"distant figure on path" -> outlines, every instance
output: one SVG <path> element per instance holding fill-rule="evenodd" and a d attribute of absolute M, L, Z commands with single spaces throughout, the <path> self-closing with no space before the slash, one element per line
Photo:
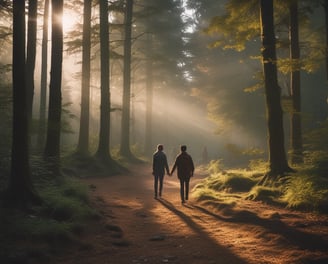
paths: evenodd
<path fill-rule="evenodd" d="M 202 154 L 202 164 L 207 164 L 208 162 L 208 153 L 206 145 L 203 149 Z"/>
<path fill-rule="evenodd" d="M 162 144 L 158 144 L 160 145 L 157 145 L 157 150 L 153 155 L 153 171 L 152 173 L 154 177 L 154 198 L 157 199 L 158 193 L 161 198 L 163 186 L 163 181 L 165 173 L 165 169 L 168 175 L 170 175 L 169 168 L 166 155 L 163 151 L 164 148 Z M 159 185 L 158 187 L 158 183 L 159 181 Z"/>
<path fill-rule="evenodd" d="M 190 155 L 186 152 L 187 148 L 184 144 L 181 147 L 181 153 L 177 156 L 171 172 L 171 176 L 177 167 L 177 175 L 180 181 L 180 190 L 181 202 L 185 204 L 185 200 L 188 200 L 190 178 L 193 176 L 194 172 L 194 164 L 192 159 Z"/>

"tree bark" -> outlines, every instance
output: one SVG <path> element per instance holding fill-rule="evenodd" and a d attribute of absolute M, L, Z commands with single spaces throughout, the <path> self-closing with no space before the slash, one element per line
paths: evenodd
<path fill-rule="evenodd" d="M 326 64 L 326 77 L 328 80 L 328 0 L 324 0 L 323 4 L 325 15 L 325 41 L 326 41 L 325 45 L 326 49 L 325 47 Z"/>
<path fill-rule="evenodd" d="M 100 118 L 100 123 L 99 142 L 98 149 L 96 155 L 101 159 L 107 162 L 111 161 L 110 150 L 110 94 L 109 71 L 109 40 L 108 5 L 108 0 L 100 0 L 99 9 L 100 7 L 100 42 L 101 64 L 101 95 Z"/>
<path fill-rule="evenodd" d="M 273 17 L 273 0 L 260 0 L 261 28 L 262 52 L 262 58 L 265 87 L 265 92 L 267 115 L 268 137 L 269 161 L 269 167 L 270 169 L 267 175 L 274 179 L 278 176 L 290 171 L 290 167 L 288 165 L 285 152 L 284 142 L 283 119 L 283 114 L 281 104 L 281 90 L 278 84 L 277 76 L 276 55 L 275 39 Z"/>
<path fill-rule="evenodd" d="M 9 203 L 19 206 L 25 206 L 31 202 L 40 202 L 40 199 L 34 189 L 32 184 L 29 160 L 28 135 L 28 123 L 27 100 L 25 65 L 25 0 L 13 1 L 13 68 L 12 72 L 13 88 L 13 123 L 12 142 L 11 165 L 11 172 L 9 181 L 8 192 Z"/>
<path fill-rule="evenodd" d="M 43 23 L 42 32 L 43 32 L 42 36 L 42 40 L 41 63 L 41 71 L 40 94 L 40 99 L 39 118 L 38 137 L 37 141 L 38 149 L 43 149 L 45 140 L 46 122 L 46 112 L 47 92 L 47 88 L 48 66 L 48 30 L 49 8 L 49 0 L 45 0 L 44 8 Z"/>
<path fill-rule="evenodd" d="M 78 147 L 78 153 L 82 155 L 89 155 L 89 124 L 90 92 L 90 60 L 91 38 L 91 15 L 92 5 L 91 7 L 92 0 L 85 0 L 84 3 L 83 34 L 83 39 L 82 43 L 83 47 L 82 56 L 82 73 L 81 96 L 81 110 L 80 125 Z"/>
<path fill-rule="evenodd" d="M 133 156 L 130 149 L 130 115 L 131 83 L 131 44 L 132 24 L 133 4 L 133 0 L 126 0 L 125 23 L 125 29 L 124 52 L 124 61 L 123 84 L 123 91 L 122 114 L 121 138 L 120 153 L 123 157 L 131 158 Z"/>
<path fill-rule="evenodd" d="M 26 70 L 26 74 L 27 96 L 27 107 L 29 122 L 31 125 L 32 117 L 33 102 L 34 92 L 34 74 L 35 68 L 36 48 L 37 26 L 37 0 L 29 0 L 28 13 L 28 24 L 27 43 L 27 47 Z"/>
<path fill-rule="evenodd" d="M 299 37 L 298 10 L 298 4 L 295 0 L 290 3 L 289 9 L 290 13 L 290 27 L 289 31 L 290 35 L 290 57 L 292 65 L 291 79 L 290 82 L 292 101 L 293 109 L 291 115 L 291 146 L 292 150 L 291 157 L 291 162 L 294 164 L 299 164 L 303 162 L 302 132 L 301 117 L 301 88 L 300 71 L 298 65 L 297 67 L 300 57 Z"/>
<path fill-rule="evenodd" d="M 152 121 L 153 93 L 153 75 L 152 66 L 153 68 L 152 59 L 152 35 L 149 33 L 147 36 L 148 54 L 148 58 L 146 62 L 147 63 L 146 68 L 146 117 L 145 138 L 145 154 L 148 155 L 152 153 Z"/>
<path fill-rule="evenodd" d="M 61 121 L 61 113 L 62 101 L 61 92 L 62 70 L 63 42 L 63 26 L 62 22 L 63 6 L 63 0 L 52 0 L 52 38 L 51 61 L 50 86 L 49 93 L 48 123 L 47 136 L 45 151 L 45 155 L 48 160 L 51 163 L 54 174 L 59 174 L 60 152 L 60 143 Z"/>

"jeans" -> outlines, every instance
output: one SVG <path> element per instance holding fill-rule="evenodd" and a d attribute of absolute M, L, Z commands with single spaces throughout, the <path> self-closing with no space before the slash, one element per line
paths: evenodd
<path fill-rule="evenodd" d="M 155 174 L 154 177 L 154 190 L 155 196 L 156 198 L 159 192 L 159 196 L 161 196 L 163 187 L 163 183 L 164 173 L 163 175 L 159 174 Z M 158 185 L 159 182 L 159 187 Z"/>
<path fill-rule="evenodd" d="M 181 201 L 184 202 L 186 200 L 188 200 L 189 190 L 189 184 L 190 178 L 185 178 L 187 179 L 180 179 L 180 191 Z"/>

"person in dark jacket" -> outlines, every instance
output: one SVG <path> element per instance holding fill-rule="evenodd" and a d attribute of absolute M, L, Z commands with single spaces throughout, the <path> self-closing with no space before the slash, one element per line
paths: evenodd
<path fill-rule="evenodd" d="M 162 195 L 163 186 L 163 182 L 164 176 L 166 171 L 168 175 L 170 175 L 169 170 L 169 168 L 166 155 L 163 151 L 164 148 L 162 144 L 158 144 L 160 145 L 157 145 L 157 150 L 153 155 L 153 170 L 152 174 L 154 175 L 154 194 L 156 200 L 158 193 L 161 198 Z M 159 187 L 158 185 L 159 182 Z"/>
<path fill-rule="evenodd" d="M 189 190 L 189 186 L 190 178 L 193 176 L 194 172 L 194 164 L 191 156 L 186 152 L 187 148 L 184 144 L 181 147 L 181 153 L 177 156 L 171 172 L 171 176 L 177 167 L 177 175 L 180 181 L 180 190 L 181 202 L 185 204 L 185 200 L 188 200 Z"/>

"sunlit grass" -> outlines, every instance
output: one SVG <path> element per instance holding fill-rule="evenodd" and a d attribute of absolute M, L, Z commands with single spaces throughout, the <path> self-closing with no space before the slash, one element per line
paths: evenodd
<path fill-rule="evenodd" d="M 281 200 L 285 202 L 288 207 L 303 210 L 313 210 L 328 213 L 328 181 L 327 177 L 328 167 L 328 153 L 323 151 L 313 151 L 308 153 L 304 157 L 304 165 L 296 167 L 297 172 L 286 178 L 283 186 L 284 190 Z"/>
<path fill-rule="evenodd" d="M 223 166 L 222 161 L 218 160 L 219 161 L 211 161 L 208 167 L 208 171 L 210 175 L 204 179 L 194 187 L 192 192 L 193 196 L 197 201 L 202 202 L 214 204 L 226 205 L 230 205 L 234 204 L 237 200 L 245 196 L 245 192 L 246 193 L 255 185 L 256 181 L 252 178 L 253 176 L 251 172 L 246 170 L 238 169 L 240 170 L 222 170 Z"/>
<path fill-rule="evenodd" d="M 256 159 L 254 160 L 250 160 L 248 166 L 249 170 L 255 175 L 255 174 L 259 175 L 263 175 L 264 174 L 268 171 L 269 167 L 269 166 L 268 162 L 263 160 L 264 159 Z"/>
<path fill-rule="evenodd" d="M 301 209 L 306 210 L 317 210 L 324 211 L 328 212 L 328 207 L 327 209 L 328 201 L 328 179 L 316 179 L 317 176 L 305 175 L 298 175 L 288 178 L 286 183 L 284 195 L 282 196 L 282 200 L 286 202 L 288 207 Z"/>
<path fill-rule="evenodd" d="M 224 204 L 231 204 L 235 202 L 239 199 L 245 199 L 254 200 L 301 210 L 328 212 L 328 180 L 326 175 L 328 170 L 327 153 L 319 152 L 310 152 L 305 157 L 305 163 L 295 168 L 296 172 L 284 177 L 277 181 L 274 187 L 262 186 L 256 185 L 268 170 L 267 163 L 262 160 L 255 160 L 251 161 L 248 169 L 234 169 L 224 170 L 222 161 L 210 161 L 208 168 L 208 176 L 195 186 L 193 190 L 193 195 L 197 201 L 209 204 L 219 203 Z"/>
<path fill-rule="evenodd" d="M 251 189 L 246 198 L 247 199 L 259 201 L 264 201 L 268 203 L 282 204 L 282 203 L 279 199 L 282 193 L 281 189 L 276 187 L 257 186 L 253 186 L 255 187 Z"/>

